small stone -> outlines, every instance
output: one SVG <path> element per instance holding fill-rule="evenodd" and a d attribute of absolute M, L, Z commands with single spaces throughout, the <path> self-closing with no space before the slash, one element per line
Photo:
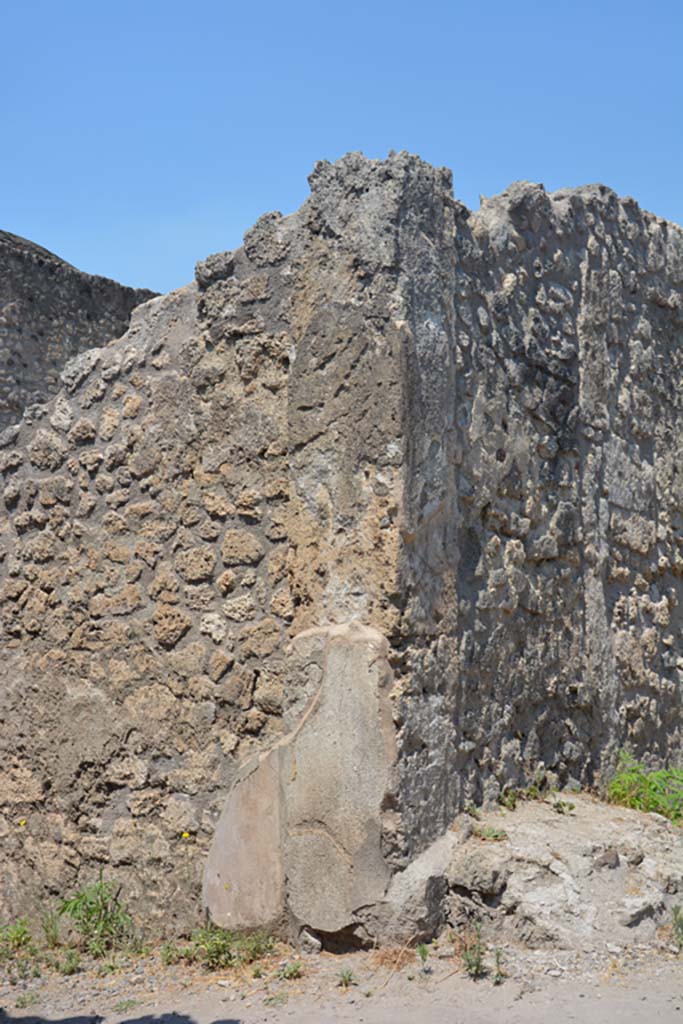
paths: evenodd
<path fill-rule="evenodd" d="M 66 432 L 71 427 L 73 420 L 73 412 L 70 404 L 62 394 L 56 400 L 50 419 L 51 426 L 58 430 Z"/>
<path fill-rule="evenodd" d="M 175 561 L 176 570 L 182 578 L 191 583 L 197 583 L 212 579 L 215 562 L 215 556 L 213 548 L 206 546 L 197 546 L 184 551 L 177 555 Z"/>
<path fill-rule="evenodd" d="M 220 574 L 216 581 L 216 584 L 221 594 L 224 596 L 234 587 L 236 579 L 236 574 L 233 570 L 227 569 L 222 573 Z"/>
<path fill-rule="evenodd" d="M 226 618 L 234 621 L 243 622 L 250 619 L 255 615 L 256 609 L 251 595 L 244 595 L 231 599 L 223 604 L 223 613 Z"/>
<path fill-rule="evenodd" d="M 28 449 L 29 459 L 36 468 L 46 470 L 56 470 L 61 466 L 66 456 L 67 447 L 58 435 L 44 429 L 38 429 Z"/>
<path fill-rule="evenodd" d="M 208 672 L 209 676 L 213 682 L 218 682 L 234 662 L 234 657 L 222 651 L 217 651 L 209 658 L 209 667 Z"/>
<path fill-rule="evenodd" d="M 220 643 L 224 638 L 227 632 L 227 627 L 223 618 L 217 613 L 208 613 L 201 618 L 199 628 L 201 633 L 210 637 L 214 643 Z"/>
<path fill-rule="evenodd" d="M 620 863 L 620 859 L 617 850 L 613 848 L 609 848 L 594 859 L 594 867 L 601 868 L 616 869 Z"/>
<path fill-rule="evenodd" d="M 98 434 L 95 426 L 92 421 L 86 418 L 80 418 L 72 427 L 68 435 L 70 443 L 78 446 L 92 443 Z"/>
<path fill-rule="evenodd" d="M 222 544 L 221 553 L 224 564 L 230 566 L 248 564 L 257 564 L 263 558 L 264 550 L 261 541 L 252 531 L 244 529 L 231 529 L 225 532 Z"/>
<path fill-rule="evenodd" d="M 313 955 L 320 953 L 322 950 L 322 942 L 315 934 L 308 929 L 304 928 L 301 932 L 299 938 L 299 947 L 304 954 Z"/>
<path fill-rule="evenodd" d="M 166 604 L 161 604 L 156 606 L 153 617 L 155 636 L 160 645 L 167 648 L 175 646 L 191 627 L 191 621 L 187 615 L 175 606 Z"/>

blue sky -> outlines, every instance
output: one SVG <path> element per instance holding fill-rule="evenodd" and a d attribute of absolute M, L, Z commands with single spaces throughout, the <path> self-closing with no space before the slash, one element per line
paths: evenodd
<path fill-rule="evenodd" d="M 300 2 L 112 0 L 4 0 L 0 7 L 0 130 L 0 227 L 33 239 L 87 271 L 164 291 L 190 281 L 197 258 L 240 244 L 243 232 L 267 209 L 294 210 L 308 195 L 306 178 L 316 160 L 359 149 L 373 158 L 402 148 L 454 169 L 455 194 L 471 206 L 520 177 L 542 182 L 550 189 L 600 180 L 662 216 L 683 223 L 683 5 L 680 0 L 572 0 L 479 0 Z"/>

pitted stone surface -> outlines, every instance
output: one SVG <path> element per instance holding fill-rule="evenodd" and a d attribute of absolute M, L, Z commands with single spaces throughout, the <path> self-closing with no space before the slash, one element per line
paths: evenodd
<path fill-rule="evenodd" d="M 310 199 L 290 218 L 270 213 L 249 232 L 243 249 L 211 257 L 197 267 L 196 283 L 136 308 L 127 335 L 66 364 L 60 393 L 0 437 L 3 514 L 0 537 L 1 750 L 0 825 L 0 916 L 15 916 L 95 875 L 101 865 L 116 873 L 149 921 L 174 931 L 197 920 L 201 875 L 214 827 L 240 766 L 288 735 L 316 680 L 293 670 L 286 645 L 306 630 L 354 620 L 386 637 L 393 678 L 392 703 L 397 755 L 382 813 L 381 857 L 389 872 L 402 871 L 446 829 L 461 806 L 531 782 L 541 765 L 561 782 L 599 783 L 622 745 L 655 764 L 680 759 L 682 732 L 683 444 L 680 378 L 683 367 L 683 232 L 599 185 L 547 194 L 541 186 L 518 182 L 473 213 L 453 199 L 450 173 L 402 153 L 381 163 L 355 154 L 313 170 Z"/>

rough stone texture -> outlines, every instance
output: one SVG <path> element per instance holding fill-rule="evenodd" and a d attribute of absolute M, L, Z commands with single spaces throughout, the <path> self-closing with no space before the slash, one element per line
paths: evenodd
<path fill-rule="evenodd" d="M 597 783 L 623 744 L 653 763 L 681 760 L 681 602 L 683 557 L 681 404 L 683 233 L 599 185 L 548 195 L 541 186 L 520 182 L 473 213 L 452 198 L 450 173 L 403 153 L 380 162 L 353 155 L 314 169 L 309 200 L 291 218 L 269 213 L 247 233 L 243 249 L 210 257 L 198 266 L 195 284 L 136 309 L 127 336 L 66 364 L 61 393 L 4 438 L 0 456 L 5 510 L 0 569 L 1 665 L 0 913 L 16 913 L 93 875 L 101 864 L 119 876 L 147 921 L 174 931 L 197 919 L 202 865 L 237 767 L 289 734 L 315 683 L 301 672 L 287 644 L 303 631 L 356 621 L 387 638 L 397 757 L 382 809 L 381 851 L 389 872 L 402 872 L 440 836 L 466 801 L 494 799 L 502 786 L 529 783 L 541 765 L 561 782 Z"/>
<path fill-rule="evenodd" d="M 514 812 L 489 815 L 478 826 L 481 833 L 487 827 L 503 830 L 507 838 L 493 843 L 477 837 L 474 822 L 464 822 L 451 858 L 441 857 L 442 874 L 447 892 L 441 902 L 443 919 L 455 927 L 477 920 L 484 925 L 487 934 L 505 940 L 520 941 L 533 947 L 586 948 L 607 942 L 617 947 L 652 941 L 662 927 L 670 927 L 673 906 L 680 904 L 683 891 L 683 830 L 660 816 L 607 806 L 586 796 L 576 795 L 568 811 L 566 797 L 560 805 L 564 813 L 557 814 L 558 797 L 521 804 Z"/>
<path fill-rule="evenodd" d="M 154 296 L 149 290 L 127 288 L 107 279 L 82 273 L 50 252 L 20 237 L 0 231 L 0 431 L 19 420 L 27 406 L 44 402 L 58 391 L 60 372 L 67 361 L 81 352 L 120 336 L 126 331 L 134 307 Z"/>
<path fill-rule="evenodd" d="M 344 933 L 349 941 L 370 938 L 364 925 L 365 910 L 384 899 L 391 873 L 382 853 L 382 808 L 390 788 L 396 750 L 388 688 L 391 679 L 386 638 L 368 627 L 349 625 L 306 631 L 294 640 L 290 664 L 298 666 L 298 673 L 321 680 L 292 732 L 246 767 L 231 792 L 217 826 L 204 877 L 204 901 L 214 922 L 232 929 L 267 927 L 287 931 L 296 938 L 304 929 L 325 937 Z"/>

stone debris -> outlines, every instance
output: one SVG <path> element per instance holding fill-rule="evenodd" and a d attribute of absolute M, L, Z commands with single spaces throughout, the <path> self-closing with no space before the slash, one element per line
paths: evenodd
<path fill-rule="evenodd" d="M 444 870 L 448 883 L 444 921 L 456 928 L 478 920 L 492 939 L 519 942 L 531 947 L 580 950 L 588 946 L 616 953 L 642 943 L 670 942 L 672 908 L 683 903 L 683 829 L 658 816 L 607 805 L 587 795 L 574 795 L 571 811 L 556 812 L 558 797 L 522 802 L 515 811 L 484 814 L 482 826 L 461 843 Z M 488 825 L 506 836 L 498 842 L 482 839 Z"/>

